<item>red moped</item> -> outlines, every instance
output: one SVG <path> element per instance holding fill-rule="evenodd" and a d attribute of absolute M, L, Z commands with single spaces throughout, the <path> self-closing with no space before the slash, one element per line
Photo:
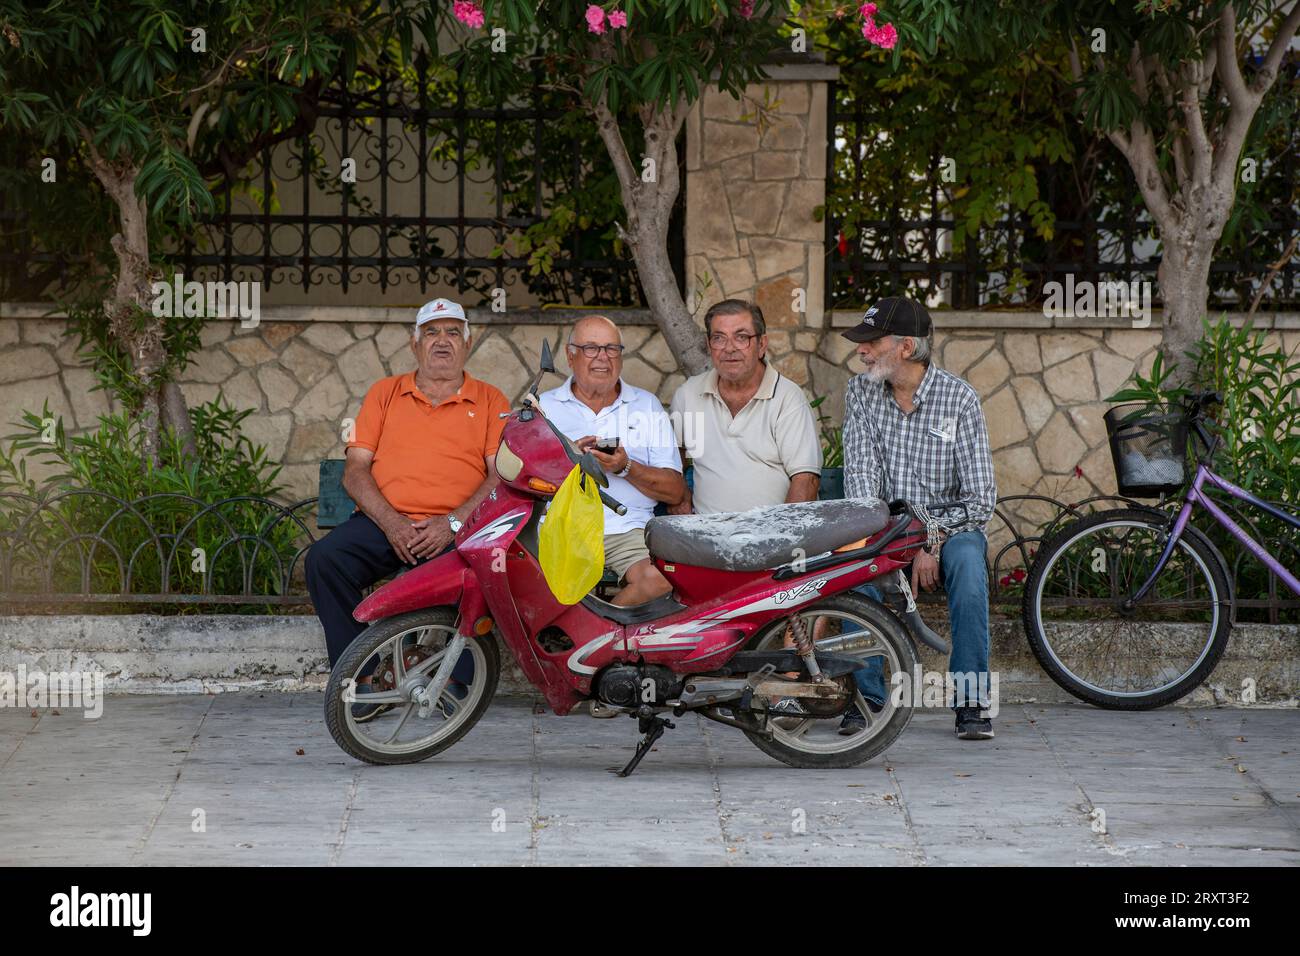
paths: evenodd
<path fill-rule="evenodd" d="M 919 664 L 913 638 L 946 649 L 946 644 L 921 624 L 907 592 L 900 614 L 849 589 L 870 581 L 906 591 L 904 569 L 925 541 L 930 519 L 902 502 L 854 499 L 785 505 L 735 514 L 654 517 L 646 528 L 652 560 L 673 586 L 672 593 L 638 606 L 616 606 L 593 593 L 571 607 L 555 600 L 539 566 L 539 525 L 547 503 L 576 463 L 615 512 L 623 508 L 603 490 L 609 485 L 601 466 L 549 423 L 535 400 L 543 374 L 554 371 L 548 346 L 543 346 L 542 371 L 518 409 L 510 413 L 495 461 L 500 483 L 465 522 L 449 551 L 406 572 L 367 596 L 354 615 L 371 626 L 357 637 L 334 667 L 326 693 L 326 724 L 339 746 L 358 759 L 377 764 L 413 763 L 446 750 L 469 732 L 491 703 L 501 670 L 501 642 L 558 716 L 582 710 L 594 717 L 636 717 L 642 739 L 621 775 L 629 775 L 675 717 L 691 713 L 740 729 L 762 751 L 795 768 L 833 768 L 855 766 L 881 753 L 902 733 L 912 717 L 911 695 L 890 693 L 881 709 L 867 704 L 852 677 L 872 657 L 881 658 L 886 687 L 912 687 Z M 852 705 L 866 721 L 840 722 Z M 368 676 L 368 693 L 358 693 L 357 681 Z"/>

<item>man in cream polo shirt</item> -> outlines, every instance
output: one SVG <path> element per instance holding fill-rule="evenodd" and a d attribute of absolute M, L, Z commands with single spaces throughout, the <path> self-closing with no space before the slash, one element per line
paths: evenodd
<path fill-rule="evenodd" d="M 669 509 L 672 514 L 735 512 L 779 504 L 816 500 L 823 457 L 812 411 L 800 387 L 765 362 L 767 338 L 761 309 L 755 304 L 733 299 L 714 304 L 705 315 L 706 336 L 714 369 L 689 378 L 674 394 L 670 414 L 680 444 L 694 464 L 693 489 L 681 503 Z"/>
<path fill-rule="evenodd" d="M 565 384 L 540 395 L 541 407 L 547 418 L 582 450 L 591 452 L 609 477 L 608 493 L 628 509 L 622 517 L 605 507 L 605 566 L 627 582 L 613 598 L 613 604 L 633 606 L 670 592 L 672 586 L 651 562 L 643 531 L 659 501 L 673 506 L 687 494 L 676 439 L 667 414 L 655 395 L 621 380 L 623 346 L 618 328 L 608 317 L 593 315 L 579 320 L 571 332 L 565 350 L 573 373 Z M 618 438 L 618 447 L 607 453 L 596 446 L 598 442 Z"/>

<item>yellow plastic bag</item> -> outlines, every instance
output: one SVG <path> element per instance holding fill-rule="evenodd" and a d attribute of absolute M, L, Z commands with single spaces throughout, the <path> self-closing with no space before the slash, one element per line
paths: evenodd
<path fill-rule="evenodd" d="M 583 476 L 579 467 L 575 465 L 552 500 L 540 530 L 539 560 L 547 583 L 558 601 L 567 605 L 577 604 L 600 580 L 604 569 L 604 510 L 595 482 Z"/>

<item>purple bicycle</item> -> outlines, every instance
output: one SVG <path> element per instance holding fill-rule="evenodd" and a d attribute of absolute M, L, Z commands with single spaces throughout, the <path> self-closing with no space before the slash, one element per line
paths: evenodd
<path fill-rule="evenodd" d="M 1075 697 L 1106 709 L 1136 710 L 1159 707 L 1182 698 L 1208 677 L 1225 650 L 1235 611 L 1235 599 L 1225 558 L 1206 536 L 1188 523 L 1194 507 L 1201 506 L 1299 596 L 1300 581 L 1204 493 L 1209 485 L 1300 530 L 1300 516 L 1277 503 L 1264 501 L 1216 474 L 1209 466 L 1219 442 L 1204 427 L 1207 406 L 1223 402 L 1220 393 L 1200 392 L 1186 397 L 1180 410 L 1128 404 L 1109 409 L 1105 418 L 1121 496 L 1162 497 L 1187 489 L 1177 514 L 1140 506 L 1101 511 L 1068 525 L 1042 545 L 1026 582 L 1023 617 L 1030 648 L 1051 678 Z M 1186 463 L 1189 431 L 1203 450 L 1189 484 Z"/>

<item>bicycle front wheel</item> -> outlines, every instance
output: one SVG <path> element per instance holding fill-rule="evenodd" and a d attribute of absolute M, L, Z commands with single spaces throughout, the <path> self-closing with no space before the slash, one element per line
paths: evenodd
<path fill-rule="evenodd" d="M 1169 528 L 1164 515 L 1139 509 L 1118 509 L 1096 513 L 1070 525 L 1045 542 L 1033 564 L 1026 585 L 1022 616 L 1030 648 L 1048 675 L 1071 695 L 1105 709 L 1136 710 L 1160 707 L 1184 697 L 1207 678 L 1225 650 L 1231 625 L 1229 587 L 1221 556 L 1204 540 L 1185 531 L 1149 594 L 1129 612 L 1120 606 L 1151 574 L 1167 542 Z"/>

